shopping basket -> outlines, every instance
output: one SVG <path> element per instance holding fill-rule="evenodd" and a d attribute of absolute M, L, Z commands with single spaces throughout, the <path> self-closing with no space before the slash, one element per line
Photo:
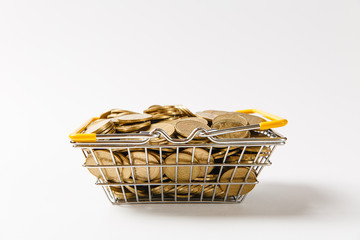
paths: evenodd
<path fill-rule="evenodd" d="M 149 132 L 145 131 L 137 133 L 105 134 L 87 134 L 83 133 L 87 126 L 99 118 L 92 118 L 84 124 L 69 136 L 74 147 L 81 149 L 85 157 L 92 156 L 96 164 L 83 164 L 85 168 L 95 170 L 101 173 L 95 184 L 102 187 L 111 204 L 168 203 L 241 203 L 254 186 L 259 183 L 259 176 L 265 166 L 271 166 L 270 157 L 277 146 L 286 143 L 286 138 L 270 128 L 280 127 L 287 124 L 287 120 L 257 109 L 238 110 L 237 112 L 258 114 L 270 120 L 259 124 L 230 128 L 221 130 L 197 128 L 186 139 L 178 139 L 172 138 L 162 129 L 157 128 Z M 219 139 L 218 135 L 250 130 L 267 137 Z M 159 170 L 162 177 L 165 171 L 170 168 L 175 170 L 175 178 L 171 181 L 165 177 L 153 181 L 150 175 L 153 170 Z M 207 150 L 208 156 L 207 162 L 194 162 L 194 154 L 199 148 Z M 184 164 L 178 161 L 184 148 L 192 150 L 191 163 Z M 146 161 L 142 164 L 136 164 L 131 158 L 133 152 L 140 151 L 145 153 Z M 97 156 L 96 151 L 107 151 L 113 162 L 100 162 Z M 185 168 L 190 169 L 190 176 L 188 181 L 178 181 L 177 176 Z M 121 164 L 115 160 L 118 151 L 128 155 L 128 164 Z M 202 168 L 205 172 L 204 177 L 200 179 L 192 179 L 193 168 Z M 140 181 L 134 177 L 135 172 L 141 170 L 147 172 L 147 178 Z M 166 144 L 157 144 L 149 143 L 151 139 L 161 136 L 167 140 Z M 169 153 L 176 154 L 175 162 L 171 164 L 165 164 L 164 159 Z M 155 164 L 149 161 L 150 154 L 156 151 L 159 157 L 159 162 Z M 131 174 L 133 180 L 129 181 L 121 176 L 124 169 Z M 116 171 L 117 179 L 108 179 L 106 171 Z M 195 136 L 208 139 L 207 143 L 198 143 L 193 141 Z M 249 161 L 245 157 L 249 151 L 255 158 Z M 211 161 L 212 156 L 216 156 L 216 161 Z M 214 173 L 209 175 L 210 170 Z M 228 176 L 224 177 L 226 171 Z"/>

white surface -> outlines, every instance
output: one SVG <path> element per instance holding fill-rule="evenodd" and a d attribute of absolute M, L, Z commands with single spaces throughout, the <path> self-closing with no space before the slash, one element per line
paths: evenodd
<path fill-rule="evenodd" d="M 0 200 L 0 239 L 159 239 L 165 237 L 169 239 L 205 238 L 292 239 L 360 239 L 359 170 L 358 144 L 359 130 L 357 123 L 359 118 L 360 8 L 358 1 L 1 1 L 0 5 L 1 153 L 2 192 Z M 110 205 L 101 189 L 93 184 L 95 180 L 81 165 L 84 161 L 81 152 L 71 147 L 67 135 L 88 118 L 114 107 L 140 111 L 152 104 L 184 104 L 194 111 L 209 109 L 233 110 L 256 107 L 288 118 L 290 124 L 279 131 L 288 137 L 287 145 L 278 148 L 272 157 L 273 165 L 263 171 L 259 184 L 242 205 L 171 205 L 116 207 Z"/>

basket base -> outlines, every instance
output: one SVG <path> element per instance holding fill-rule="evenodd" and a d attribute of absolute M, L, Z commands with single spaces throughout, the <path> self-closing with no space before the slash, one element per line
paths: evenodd
<path fill-rule="evenodd" d="M 245 198 L 247 195 L 241 195 L 237 200 L 235 196 L 229 196 L 226 200 L 223 198 L 214 198 L 216 199 L 208 198 L 204 198 L 200 199 L 200 197 L 191 197 L 190 199 L 186 198 L 163 198 L 154 197 L 150 200 L 149 198 L 141 197 L 140 196 L 138 200 L 134 199 L 130 199 L 125 201 L 124 199 L 115 199 L 115 201 L 109 198 L 110 202 L 114 205 L 143 204 L 164 204 L 162 203 L 171 204 L 234 204 L 238 204 L 242 202 Z"/>

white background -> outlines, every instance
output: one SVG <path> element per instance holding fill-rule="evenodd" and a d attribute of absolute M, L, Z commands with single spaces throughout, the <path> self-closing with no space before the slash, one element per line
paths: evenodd
<path fill-rule="evenodd" d="M 360 26 L 360 1 L 114 1 L 73 1 L 0 1 L 1 158 L 0 239 L 189 239 L 224 238 L 273 239 L 360 239 L 359 148 Z M 167 205 L 118 207 L 110 205 L 101 189 L 94 185 L 95 178 L 81 166 L 84 160 L 81 151 L 70 147 L 68 134 L 86 120 L 111 108 L 119 108 L 140 111 L 153 104 L 184 104 L 194 112 L 207 109 L 235 110 L 255 107 L 288 118 L 289 124 L 278 131 L 288 137 L 288 143 L 272 154 L 273 166 L 266 168 L 260 177 L 261 182 L 241 205 Z"/>

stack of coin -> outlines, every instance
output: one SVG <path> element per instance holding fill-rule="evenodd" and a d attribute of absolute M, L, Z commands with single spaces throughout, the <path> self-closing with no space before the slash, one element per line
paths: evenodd
<path fill-rule="evenodd" d="M 187 108 L 183 105 L 175 105 L 176 108 L 179 109 L 179 110 L 182 114 L 183 115 L 191 117 L 195 117 L 196 115 L 194 114 Z"/>
<path fill-rule="evenodd" d="M 244 113 L 236 112 L 232 112 L 217 110 L 207 110 L 200 112 L 196 112 L 196 115 L 204 118 L 210 122 L 212 122 L 217 116 L 229 113 L 233 113 L 237 114 L 242 117 L 244 117 L 247 121 L 249 125 L 258 124 L 262 122 L 266 121 L 266 120 L 262 118 L 255 115 L 248 114 Z"/>
<path fill-rule="evenodd" d="M 224 111 L 214 110 L 204 110 L 206 111 L 198 112 L 197 111 L 196 116 L 205 118 L 205 119 L 211 123 L 217 116 L 228 113 L 229 112 Z"/>
<path fill-rule="evenodd" d="M 248 121 L 243 117 L 236 113 L 227 113 L 219 115 L 218 116 L 214 118 L 212 122 L 212 126 L 213 128 L 221 130 L 236 127 L 240 127 L 248 125 Z M 239 131 L 241 132 L 237 132 L 219 135 L 219 138 L 245 138 L 250 136 L 250 135 L 249 131 Z"/>
<path fill-rule="evenodd" d="M 137 112 L 134 112 L 128 110 L 116 109 L 112 109 L 100 115 L 100 119 L 109 119 L 119 117 L 124 115 L 133 114 Z"/>
<path fill-rule="evenodd" d="M 114 124 L 111 120 L 107 119 L 98 119 L 87 126 L 87 127 L 83 133 L 88 134 L 92 133 L 99 134 L 111 134 L 115 133 L 115 128 Z"/>
<path fill-rule="evenodd" d="M 189 109 L 182 105 L 167 105 L 163 106 L 157 105 L 153 105 L 148 108 L 149 109 L 144 110 L 144 113 L 147 113 L 153 115 L 153 120 L 157 121 L 160 120 L 166 120 L 164 119 L 171 120 L 176 119 L 183 116 L 188 116 L 192 117 L 195 116 Z"/>
<path fill-rule="evenodd" d="M 265 122 L 266 120 L 262 118 L 257 116 L 244 113 L 237 112 L 235 112 L 239 115 L 245 118 L 247 121 L 249 125 L 253 125 L 258 124 L 262 122 Z"/>
<path fill-rule="evenodd" d="M 148 114 L 138 114 L 134 113 L 136 114 L 129 114 L 114 118 L 114 121 L 116 121 L 116 131 L 122 133 L 136 132 L 139 131 L 148 129 L 151 125 L 151 123 L 152 115 Z"/>

